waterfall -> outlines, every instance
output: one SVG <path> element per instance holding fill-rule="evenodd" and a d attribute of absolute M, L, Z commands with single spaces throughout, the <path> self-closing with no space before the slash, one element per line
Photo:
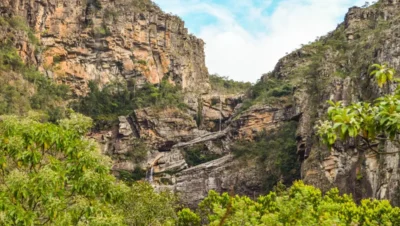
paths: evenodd
<path fill-rule="evenodd" d="M 151 183 L 152 182 L 153 182 L 154 167 L 153 166 L 150 168 L 151 169 L 147 171 L 146 176 L 146 180 Z"/>
<path fill-rule="evenodd" d="M 150 170 L 150 173 L 149 182 L 153 182 L 153 178 L 154 168 L 153 165 Z"/>
<path fill-rule="evenodd" d="M 222 124 L 221 126 L 222 122 L 222 104 L 221 97 L 219 97 L 220 101 L 220 110 L 219 125 L 219 132 L 221 132 L 222 128 Z"/>

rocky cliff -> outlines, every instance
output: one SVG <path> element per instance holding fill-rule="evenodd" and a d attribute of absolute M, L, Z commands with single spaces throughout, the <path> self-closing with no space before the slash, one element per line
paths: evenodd
<path fill-rule="evenodd" d="M 327 108 L 326 100 L 342 100 L 346 103 L 371 100 L 385 92 L 378 88 L 368 74 L 368 68 L 371 63 L 387 63 L 400 70 L 400 57 L 399 37 L 400 31 L 399 0 L 382 0 L 368 8 L 351 8 L 344 21 L 336 30 L 293 52 L 280 60 L 274 71 L 263 76 L 260 83 L 245 94 L 241 93 L 227 95 L 211 91 L 204 61 L 204 43 L 188 33 L 182 20 L 175 16 L 166 14 L 149 0 L 70 0 L 66 1 L 52 0 L 28 1 L 0 0 L 0 15 L 6 18 L 21 18 L 28 23 L 33 30 L 32 34 L 1 28 L 0 37 L 4 40 L 11 36 L 12 42 L 25 63 L 34 65 L 48 77 L 71 87 L 75 98 L 88 94 L 88 83 L 93 80 L 102 86 L 116 82 L 134 83 L 133 92 L 140 92 L 140 88 L 146 83 L 158 84 L 166 77 L 171 84 L 182 87 L 186 107 L 182 108 L 176 106 L 136 108 L 132 113 L 118 117 L 118 123 L 103 131 L 95 131 L 90 135 L 101 143 L 103 152 L 113 157 L 115 174 L 128 179 L 146 179 L 159 189 L 169 189 L 178 193 L 185 204 L 192 206 L 204 198 L 209 190 L 228 191 L 255 197 L 266 192 L 279 181 L 288 184 L 299 178 L 297 160 L 301 161 L 301 177 L 305 182 L 326 190 L 332 187 L 339 187 L 342 192 L 353 194 L 356 199 L 367 197 L 386 198 L 399 205 L 399 154 L 383 156 L 357 150 L 349 144 L 338 144 L 335 149 L 329 150 L 321 144 L 315 134 L 314 127 L 317 121 L 324 118 Z M 287 121 L 298 121 L 296 137 L 289 132 L 275 135 L 276 131 L 286 131 Z M 395 144 L 387 143 L 385 149 L 392 151 L 399 149 Z M 290 146 L 292 141 L 297 143 L 297 156 Z M 39 42 L 32 44 L 33 38 Z"/>
<path fill-rule="evenodd" d="M 181 85 L 183 89 L 201 93 L 205 93 L 209 90 L 207 69 L 204 62 L 204 42 L 189 34 L 182 20 L 176 16 L 164 13 L 155 4 L 148 0 L 122 0 L 118 1 L 100 0 L 46 0 L 36 1 L 24 0 L 20 1 L 8 0 L 1 0 L 0 5 L 0 13 L 5 16 L 18 16 L 24 18 L 33 29 L 41 43 L 42 49 L 34 55 L 23 45 L 18 49 L 26 60 L 33 62 L 47 75 L 55 78 L 72 87 L 74 92 L 79 95 L 86 94 L 88 80 L 95 80 L 102 84 L 123 79 L 127 80 L 132 79 L 139 85 L 145 82 L 158 83 L 168 74 L 172 83 Z"/>
<path fill-rule="evenodd" d="M 368 68 L 373 63 L 387 63 L 398 70 L 400 69 L 399 40 L 400 19 L 399 14 L 400 2 L 395 0 L 383 0 L 367 8 L 352 7 L 346 16 L 344 23 L 340 24 L 336 30 L 310 44 L 303 47 L 280 60 L 275 69 L 265 80 L 273 78 L 289 82 L 295 86 L 293 95 L 294 107 L 300 112 L 299 125 L 297 131 L 298 153 L 302 163 L 302 179 L 307 183 L 326 190 L 332 187 L 338 187 L 342 193 L 351 193 L 357 200 L 368 197 L 391 200 L 394 204 L 399 204 L 399 154 L 382 155 L 358 150 L 350 144 L 339 144 L 331 150 L 321 144 L 315 133 L 314 127 L 317 121 L 325 118 L 328 105 L 327 100 L 337 101 L 341 100 L 347 103 L 361 101 L 368 101 L 386 92 L 378 88 L 374 80 L 368 75 Z M 388 151 L 397 151 L 399 147 L 388 141 L 384 148 Z"/>

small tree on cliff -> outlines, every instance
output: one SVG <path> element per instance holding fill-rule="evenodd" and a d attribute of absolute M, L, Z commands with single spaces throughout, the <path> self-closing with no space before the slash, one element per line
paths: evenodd
<path fill-rule="evenodd" d="M 328 108 L 328 120 L 319 123 L 316 129 L 323 142 L 330 146 L 334 145 L 337 139 L 344 141 L 350 138 L 354 139 L 356 147 L 361 150 L 371 150 L 379 154 L 393 154 L 398 152 L 383 152 L 383 146 L 387 140 L 400 144 L 398 136 L 400 133 L 400 87 L 397 87 L 396 92 L 378 98 L 371 103 L 365 102 L 354 103 L 348 106 L 344 106 L 343 102 L 336 102 L 328 101 L 331 106 Z M 381 65 L 375 64 L 370 68 L 373 69 L 370 75 L 375 77 L 379 87 L 383 87 L 386 83 L 389 86 L 394 80 L 395 70 L 390 68 L 386 65 Z"/>

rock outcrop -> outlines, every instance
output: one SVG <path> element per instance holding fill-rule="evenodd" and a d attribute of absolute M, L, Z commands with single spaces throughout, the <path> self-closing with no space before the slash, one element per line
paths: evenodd
<path fill-rule="evenodd" d="M 342 101 L 346 103 L 371 100 L 386 92 L 375 85 L 368 73 L 368 66 L 373 62 L 388 63 L 400 71 L 400 0 L 382 0 L 368 8 L 351 8 L 344 21 L 336 30 L 279 60 L 274 71 L 264 76 L 261 81 L 272 79 L 292 84 L 294 93 L 284 98 L 291 99 L 278 104 L 257 104 L 242 112 L 240 107 L 245 95 L 222 95 L 211 93 L 204 56 L 204 42 L 189 34 L 182 20 L 175 16 L 165 13 L 149 0 L 17 0 L 0 0 L 0 16 L 19 17 L 28 22 L 40 44 L 38 48 L 28 41 L 26 33 L 13 32 L 12 37 L 19 54 L 25 62 L 36 65 L 47 76 L 70 86 L 76 96 L 85 95 L 88 90 L 88 82 L 93 80 L 103 86 L 116 81 L 124 81 L 139 89 L 146 82 L 156 84 L 166 79 L 171 83 L 182 87 L 185 93 L 186 110 L 175 108 L 151 108 L 137 109 L 132 114 L 119 117 L 118 124 L 112 130 L 99 132 L 91 135 L 102 143 L 103 152 L 113 157 L 115 172 L 133 172 L 137 169 L 153 173 L 152 182 L 158 189 L 170 189 L 180 194 L 183 203 L 193 206 L 206 196 L 209 190 L 229 191 L 254 197 L 264 192 L 263 186 L 266 169 L 257 159 L 236 158 L 229 152 L 233 142 L 240 139 L 252 141 L 262 130 L 268 133 L 279 128 L 286 121 L 294 120 L 299 122 L 296 136 L 297 152 L 302 163 L 302 177 L 305 182 L 326 190 L 336 186 L 344 193 L 352 193 L 356 199 L 371 197 L 390 200 L 395 204 L 400 204 L 400 189 L 399 154 L 381 155 L 359 150 L 349 144 L 339 144 L 331 150 L 320 144 L 314 128 L 317 121 L 324 118 L 327 108 L 326 100 Z M 201 152 L 216 156 L 213 160 L 194 166 L 187 161 L 188 149 L 201 146 Z M 397 151 L 400 147 L 389 142 L 384 145 L 386 151 Z M 0 39 L 5 39 L 8 34 L 5 28 L 0 28 Z"/>
<path fill-rule="evenodd" d="M 153 83 L 159 83 L 166 75 L 174 83 L 182 86 L 184 90 L 200 93 L 205 93 L 209 90 L 208 75 L 204 57 L 204 42 L 189 34 L 182 20 L 176 16 L 164 13 L 153 3 L 147 0 L 123 0 L 119 1 L 99 0 L 46 0 L 36 1 L 24 0 L 20 1 L 10 0 L 1 0 L 0 5 L 0 14 L 5 15 L 19 16 L 27 20 L 29 24 L 34 30 L 42 45 L 41 52 L 35 55 L 31 54 L 25 54 L 30 61 L 34 61 L 49 77 L 53 77 L 71 86 L 76 94 L 81 95 L 87 92 L 86 85 L 89 80 L 95 80 L 102 84 L 120 79 L 133 80 L 139 85 L 146 81 Z"/>
<path fill-rule="evenodd" d="M 238 194 L 247 195 L 250 197 L 255 198 L 263 192 L 263 183 L 264 173 L 262 166 L 255 160 L 250 161 L 250 160 L 245 161 L 236 159 L 231 155 L 227 155 L 219 159 L 194 167 L 182 171 L 174 175 L 172 180 L 173 184 L 168 186 L 164 185 L 157 187 L 161 190 L 166 189 L 172 190 L 177 193 L 185 205 L 193 207 L 207 196 L 209 190 L 213 190 L 220 192 L 228 192 Z"/>
<path fill-rule="evenodd" d="M 357 200 L 369 197 L 391 200 L 395 204 L 399 204 L 399 174 L 398 170 L 399 154 L 377 155 L 373 152 L 358 150 L 350 144 L 339 145 L 329 151 L 326 146 L 321 144 L 315 133 L 314 127 L 318 120 L 324 119 L 328 107 L 327 100 L 342 101 L 346 104 L 359 101 L 369 101 L 386 92 L 378 88 L 374 80 L 369 76 L 368 69 L 372 63 L 387 63 L 398 70 L 400 66 L 399 42 L 400 20 L 399 16 L 400 2 L 393 0 L 383 0 L 367 8 L 351 8 L 344 23 L 339 25 L 337 29 L 313 43 L 298 50 L 281 59 L 270 76 L 283 81 L 289 81 L 296 86 L 293 96 L 294 107 L 299 113 L 299 126 L 297 131 L 298 151 L 300 158 L 304 160 L 302 164 L 302 177 L 305 182 L 320 188 L 325 191 L 333 187 L 338 187 L 342 193 L 351 193 Z M 387 142 L 385 150 L 391 152 L 396 151 L 400 148 L 395 144 Z"/>

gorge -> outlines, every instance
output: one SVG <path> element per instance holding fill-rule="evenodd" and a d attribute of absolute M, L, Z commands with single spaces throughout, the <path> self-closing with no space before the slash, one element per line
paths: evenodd
<path fill-rule="evenodd" d="M 298 179 L 325 192 L 337 187 L 342 194 L 351 194 L 356 201 L 367 198 L 386 199 L 396 206 L 400 205 L 400 187 L 399 154 L 380 155 L 372 152 L 361 152 L 350 144 L 342 143 L 330 149 L 320 142 L 315 130 L 317 121 L 325 119 L 328 107 L 327 100 L 342 101 L 346 104 L 361 101 L 370 101 L 384 94 L 369 74 L 369 66 L 374 63 L 386 63 L 400 72 L 400 0 L 381 0 L 366 8 L 355 7 L 350 9 L 343 22 L 333 31 L 315 41 L 292 52 L 280 60 L 273 71 L 265 74 L 253 85 L 226 80 L 210 75 L 205 64 L 204 42 L 190 34 L 179 17 L 165 13 L 156 5 L 148 0 L 0 0 L 0 51 L 8 53 L 0 56 L 3 66 L 0 76 L 0 102 L 4 102 L 2 114 L 26 115 L 32 109 L 52 113 L 55 121 L 64 117 L 71 108 L 93 118 L 96 125 L 87 136 L 100 144 L 102 153 L 112 158 L 112 174 L 127 181 L 146 180 L 158 191 L 174 191 L 185 206 L 194 207 L 207 196 L 210 190 L 245 195 L 253 198 L 269 193 L 279 182 L 288 186 Z M 41 93 L 44 84 L 37 85 L 37 80 L 26 76 L 28 69 L 20 69 L 22 64 L 63 87 L 49 89 L 67 89 L 64 96 L 56 92 L 42 96 L 57 97 L 51 101 L 39 98 L 33 103 L 30 97 Z M 6 93 L 7 87 L 14 87 L 18 100 L 31 105 L 13 104 L 17 97 L 7 99 L 11 94 Z M 389 152 L 400 151 L 397 143 L 386 142 L 384 149 Z M 16 57 L 9 49 L 13 49 L 22 62 L 11 63 Z"/>

